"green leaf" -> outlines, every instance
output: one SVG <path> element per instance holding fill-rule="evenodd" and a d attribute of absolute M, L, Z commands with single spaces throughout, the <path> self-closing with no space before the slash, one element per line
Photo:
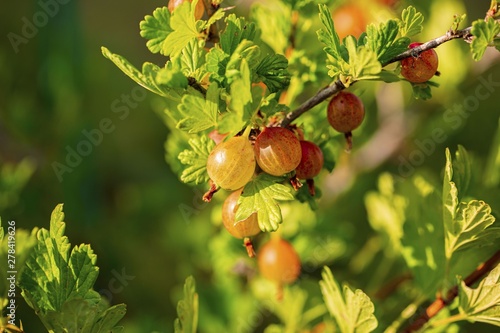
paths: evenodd
<path fill-rule="evenodd" d="M 193 93 L 184 95 L 181 102 L 178 106 L 179 113 L 182 118 L 177 124 L 177 128 L 178 128 L 189 133 L 195 133 L 206 130 L 217 125 L 217 118 L 219 106 L 219 89 L 216 83 L 212 83 L 208 89 L 206 99 L 201 94 Z"/>
<path fill-rule="evenodd" d="M 445 239 L 446 255 L 449 259 L 455 251 L 467 249 L 473 246 L 478 246 L 492 241 L 492 238 L 498 238 L 498 235 L 489 233 L 485 234 L 485 229 L 494 223 L 495 219 L 491 213 L 491 208 L 484 201 L 473 200 L 467 203 L 461 202 L 458 207 L 452 223 L 445 223 Z"/>
<path fill-rule="evenodd" d="M 365 204 L 370 224 L 372 228 L 383 235 L 388 245 L 384 247 L 388 253 L 393 255 L 401 253 L 401 239 L 403 236 L 403 227 L 405 220 L 405 211 L 407 204 L 405 198 L 399 195 L 394 192 L 394 179 L 389 173 L 385 173 L 379 176 L 378 183 L 379 192 L 370 192 L 365 197 Z"/>
<path fill-rule="evenodd" d="M 367 48 L 375 52 L 380 63 L 385 63 L 395 56 L 407 50 L 410 40 L 408 37 L 397 38 L 399 27 L 398 21 L 394 20 L 388 20 L 388 21 L 381 23 L 377 26 L 374 24 L 367 25 L 366 38 L 366 42 L 365 44 Z"/>
<path fill-rule="evenodd" d="M 461 314 L 465 315 L 467 320 L 475 322 L 482 322 L 500 327 L 500 264 L 498 264 L 479 284 L 475 289 L 467 287 L 463 281 L 459 285 L 459 310 Z"/>
<path fill-rule="evenodd" d="M 292 14 L 290 9 L 291 8 L 280 2 L 272 1 L 268 1 L 254 4 L 251 9 L 251 16 L 256 22 L 258 26 L 262 31 L 261 38 L 276 54 L 285 54 L 286 50 L 289 46 L 289 38 L 291 30 L 291 18 Z"/>
<path fill-rule="evenodd" d="M 219 123 L 218 128 L 221 133 L 227 133 L 230 137 L 240 131 L 251 118 L 253 115 L 253 98 L 251 88 L 251 73 L 247 62 L 245 59 L 241 59 L 239 71 L 233 70 L 233 80 L 231 84 L 230 95 L 230 99 L 228 105 L 228 112 L 225 113 Z"/>
<path fill-rule="evenodd" d="M 161 96 L 174 100 L 180 101 L 181 91 L 156 82 L 156 78 L 160 69 L 159 67 L 151 63 L 143 63 L 142 73 L 123 57 L 119 55 L 111 53 L 107 48 L 103 47 L 101 49 L 104 56 L 110 60 L 121 70 L 134 81 L 145 88 Z"/>
<path fill-rule="evenodd" d="M 246 185 L 238 201 L 239 207 L 236 213 L 235 219 L 237 223 L 247 218 L 252 214 L 257 212 L 259 225 L 260 229 L 265 232 L 276 231 L 282 221 L 281 210 L 276 200 L 294 200 L 294 196 L 291 187 L 279 183 L 282 179 L 265 174 L 261 174 Z"/>
<path fill-rule="evenodd" d="M 150 15 L 145 16 L 144 20 L 140 22 L 140 35 L 144 38 L 148 39 L 146 46 L 153 53 L 157 53 L 159 52 L 164 55 L 169 55 L 164 53 L 165 49 L 164 43 L 167 37 L 173 30 L 170 25 L 170 20 L 171 14 L 167 7 L 161 7 L 163 8 L 158 8 L 154 11 L 152 16 Z"/>
<path fill-rule="evenodd" d="M 413 95 L 416 99 L 427 100 L 432 98 L 431 86 L 427 83 L 430 83 L 428 82 L 425 83 L 417 84 L 412 83 Z"/>
<path fill-rule="evenodd" d="M 155 82 L 160 86 L 164 86 L 169 87 L 174 89 L 185 90 L 188 86 L 188 81 L 186 77 L 179 68 L 175 68 L 172 62 L 168 61 L 165 67 L 160 69 L 154 74 L 155 78 Z"/>
<path fill-rule="evenodd" d="M 422 22 L 423 24 L 424 19 L 423 15 L 419 12 L 416 11 L 415 7 L 410 6 L 402 11 L 402 19 L 400 28 L 400 32 L 401 36 L 406 37 L 411 37 L 420 33 L 423 29 Z"/>
<path fill-rule="evenodd" d="M 209 177 L 206 171 L 206 164 L 209 155 L 215 145 L 215 143 L 205 135 L 200 135 L 202 136 L 189 139 L 189 143 L 191 150 L 187 149 L 180 153 L 178 157 L 181 163 L 188 166 L 182 171 L 180 179 L 185 183 L 191 183 L 200 184 L 208 181 Z"/>
<path fill-rule="evenodd" d="M 229 85 L 236 78 L 241 77 L 241 72 L 242 62 L 245 61 L 248 69 L 250 70 L 250 74 L 249 78 L 252 79 L 252 75 L 255 71 L 255 69 L 259 63 L 261 52 L 260 47 L 253 42 L 248 40 L 243 40 L 234 51 L 229 60 L 226 67 L 226 75 Z"/>
<path fill-rule="evenodd" d="M 235 50 L 236 50 L 238 46 L 243 40 L 254 41 L 256 37 L 256 27 L 254 23 L 250 23 L 246 22 L 244 18 L 238 18 L 233 13 L 227 17 L 225 21 L 227 25 L 225 30 L 221 33 L 220 38 L 220 45 L 225 54 L 232 55 Z"/>
<path fill-rule="evenodd" d="M 402 253 L 408 267 L 411 269 L 415 285 L 419 289 L 421 293 L 431 298 L 439 289 L 446 272 L 445 270 L 446 262 L 444 250 L 444 228 L 442 220 L 442 206 L 440 202 L 441 193 L 437 191 L 435 186 L 424 176 L 417 174 L 412 177 L 410 181 L 401 184 L 402 188 L 397 193 L 401 195 L 405 200 L 405 221 L 403 227 L 403 234 L 401 242 L 403 246 Z"/>
<path fill-rule="evenodd" d="M 445 152 L 446 156 L 446 163 L 444 171 L 443 190 L 442 194 L 443 212 L 443 222 L 446 230 L 452 230 L 455 218 L 458 205 L 458 190 L 455 184 L 452 180 L 453 176 L 453 170 L 451 154 L 447 147 Z M 447 249 L 447 259 L 451 258 L 451 252 L 450 254 Z"/>
<path fill-rule="evenodd" d="M 375 52 L 365 47 L 358 47 L 355 38 L 352 36 L 346 37 L 344 42 L 348 52 L 349 56 L 349 72 L 352 77 L 352 81 L 356 81 L 364 79 L 372 79 L 381 72 L 382 68 L 381 64 L 378 60 L 377 56 Z"/>
<path fill-rule="evenodd" d="M 487 186 L 492 187 L 498 186 L 500 183 L 500 118 L 499 120 L 497 130 L 494 138 L 492 141 L 485 172 L 484 175 L 484 181 Z"/>
<path fill-rule="evenodd" d="M 258 77 L 256 81 L 263 81 L 266 85 L 271 93 L 277 92 L 283 90 L 289 85 L 290 81 L 290 74 L 287 69 L 288 67 L 288 61 L 285 56 L 280 55 L 276 54 L 274 55 L 268 55 L 263 58 L 259 64 L 256 69 L 256 73 Z"/>
<path fill-rule="evenodd" d="M 51 323 L 52 332 L 98 333 L 118 332 L 121 331 L 121 327 L 114 326 L 124 317 L 126 311 L 126 307 L 123 303 L 106 309 L 105 301 L 97 304 L 85 299 L 73 299 L 64 303 L 63 307 L 58 312 L 48 312 L 44 320 Z"/>
<path fill-rule="evenodd" d="M 455 157 L 452 162 L 453 166 L 453 180 L 457 187 L 459 196 L 459 200 L 464 197 L 465 197 L 469 186 L 472 174 L 471 167 L 472 163 L 467 152 L 463 146 L 458 145 L 458 149 L 455 154 Z"/>
<path fill-rule="evenodd" d="M 174 323 L 174 333 L 196 333 L 197 329 L 198 321 L 198 295 L 196 292 L 195 279 L 190 275 L 186 280 L 184 286 L 184 298 L 178 302 L 177 307 L 177 312 L 178 316 Z"/>
<path fill-rule="evenodd" d="M 333 20 L 329 8 L 325 5 L 319 5 L 320 14 L 319 14 L 321 23 L 324 25 L 324 29 L 317 30 L 318 40 L 325 45 L 324 51 L 333 58 L 333 67 L 336 69 L 340 69 L 343 64 L 347 63 L 348 59 L 348 55 L 345 47 L 340 44 L 340 40 L 338 35 L 335 30 Z"/>
<path fill-rule="evenodd" d="M 210 72 L 210 81 L 218 83 L 220 87 L 227 87 L 227 80 L 225 75 L 226 73 L 226 68 L 229 61 L 230 56 L 225 53 L 222 49 L 215 47 L 207 53 L 206 58 L 206 69 L 209 74 Z"/>
<path fill-rule="evenodd" d="M 218 10 L 211 15 L 205 25 L 203 25 L 202 30 L 206 30 L 207 29 L 212 25 L 223 18 L 224 18 L 226 11 L 224 8 L 219 8 Z M 202 1 L 204 0 L 200 0 L 198 1 Z M 212 3 L 213 4 L 214 4 L 213 0 Z"/>
<path fill-rule="evenodd" d="M 472 53 L 473 59 L 478 62 L 483 56 L 485 51 L 488 46 L 492 46 L 495 38 L 500 32 L 500 23 L 491 17 L 486 20 L 477 20 L 472 23 L 471 33 L 474 37 L 470 45 Z"/>
<path fill-rule="evenodd" d="M 71 245 L 64 234 L 65 230 L 64 214 L 62 210 L 62 205 L 58 205 L 52 213 L 50 224 L 50 230 L 42 229 L 37 232 L 37 243 L 31 252 L 25 267 L 20 276 L 19 284 L 22 290 L 22 294 L 26 301 L 36 312 L 49 331 L 63 332 L 109 332 L 125 313 L 124 305 L 119 306 L 119 311 L 108 320 L 105 327 L 101 325 L 103 320 L 106 316 L 106 307 L 100 304 L 102 300 L 100 295 L 92 289 L 98 274 L 98 268 L 95 264 L 96 257 L 89 245 L 85 244 L 75 247 L 70 251 Z M 79 318 L 82 312 L 95 314 L 88 318 Z M 96 329 L 101 326 L 104 330 Z M 74 329 L 81 326 L 81 330 Z M 83 305 L 85 310 L 80 309 Z"/>
<path fill-rule="evenodd" d="M 334 278 L 330 269 L 325 266 L 322 273 L 322 280 L 319 282 L 325 303 L 330 313 L 337 323 L 340 332 L 345 333 L 365 333 L 374 331 L 378 325 L 377 319 L 374 315 L 374 306 L 369 297 L 364 292 L 359 289 L 353 290 L 346 285 L 343 285 L 342 290 Z"/>
<path fill-rule="evenodd" d="M 200 68 L 205 62 L 205 51 L 199 45 L 196 39 L 192 39 L 184 49 L 182 50 L 180 59 L 181 61 L 181 67 L 183 72 L 186 77 L 192 77 L 200 81 L 206 73 L 205 71 L 201 71 Z"/>
<path fill-rule="evenodd" d="M 185 2 L 175 9 L 170 19 L 170 25 L 174 30 L 168 35 L 163 44 L 162 54 L 174 57 L 180 54 L 181 52 L 191 41 L 199 36 L 199 29 L 196 24 L 194 13 L 195 7 L 197 0 L 192 1 L 194 2 Z"/>

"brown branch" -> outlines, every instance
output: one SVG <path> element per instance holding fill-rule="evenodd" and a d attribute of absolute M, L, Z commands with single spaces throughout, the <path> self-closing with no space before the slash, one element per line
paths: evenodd
<path fill-rule="evenodd" d="M 408 50 L 392 58 L 388 61 L 382 64 L 383 68 L 387 65 L 409 57 L 417 57 L 420 53 L 438 46 L 454 39 L 463 39 L 468 41 L 472 38 L 471 31 L 472 27 L 468 27 L 463 30 L 449 31 L 444 35 L 431 40 L 416 47 Z M 342 90 L 346 88 L 340 80 L 336 80 L 332 85 L 322 89 L 315 95 L 302 104 L 296 109 L 288 113 L 282 121 L 280 125 L 282 127 L 287 127 L 290 123 L 315 106 Z"/>
<path fill-rule="evenodd" d="M 410 333 L 415 332 L 422 328 L 429 320 L 438 314 L 440 310 L 441 310 L 453 301 L 458 294 L 458 285 L 454 285 L 447 293 L 445 298 L 440 297 L 438 298 L 426 308 L 425 312 L 413 321 L 407 328 L 402 331 L 405 333 Z M 481 279 L 485 275 L 491 271 L 495 266 L 496 263 L 500 261 L 500 250 L 499 250 L 485 262 L 478 266 L 475 271 L 470 274 L 463 280 L 466 285 L 470 286 Z"/>

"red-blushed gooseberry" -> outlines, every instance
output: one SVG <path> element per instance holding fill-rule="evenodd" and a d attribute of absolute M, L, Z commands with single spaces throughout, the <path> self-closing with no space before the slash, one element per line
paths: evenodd
<path fill-rule="evenodd" d="M 281 176 L 294 170 L 299 165 L 301 158 L 301 148 L 299 140 L 294 133 L 287 129 L 280 127 L 266 127 L 256 138 L 254 146 L 255 156 L 258 164 L 263 171 L 271 175 L 277 176 Z"/>
<path fill-rule="evenodd" d="M 304 141 L 300 141 L 302 154 L 302 157 L 300 162 L 296 169 L 296 177 L 300 179 L 309 179 L 313 178 L 318 175 L 323 167 L 324 161 L 323 153 L 319 147 L 314 143 L 310 141 L 302 140 Z"/>
<path fill-rule="evenodd" d="M 421 53 L 415 57 L 412 56 L 401 60 L 401 75 L 409 81 L 413 83 L 422 83 L 427 81 L 433 77 L 436 74 L 438 66 L 438 55 L 434 49 L 430 49 Z M 423 43 L 411 43 L 408 48 L 415 48 Z"/>
<path fill-rule="evenodd" d="M 352 131 L 358 127 L 363 121 L 365 113 L 362 101 L 354 94 L 350 92 L 342 91 L 334 96 L 329 102 L 327 110 L 327 118 L 331 126 L 336 130 L 344 134 L 347 141 L 347 150 L 350 151 L 352 147 Z"/>

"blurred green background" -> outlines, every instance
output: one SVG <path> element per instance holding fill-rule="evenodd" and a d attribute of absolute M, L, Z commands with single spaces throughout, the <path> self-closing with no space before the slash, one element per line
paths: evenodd
<path fill-rule="evenodd" d="M 200 200 L 203 188 L 194 189 L 181 183 L 164 160 L 164 144 L 168 131 L 158 113 L 161 104 L 155 96 L 138 87 L 100 54 L 102 45 L 122 55 L 138 67 L 146 60 L 161 65 L 165 59 L 148 51 L 139 33 L 139 22 L 157 7 L 166 5 L 166 1 L 132 1 L 110 2 L 73 0 L 59 6 L 56 13 L 16 50 L 6 36 L 11 32 L 21 35 L 25 17 L 30 21 L 41 8 L 38 1 L 4 2 L 0 17 L 0 30 L 4 36 L 0 45 L 0 168 L 5 175 L 0 194 L 0 215 L 3 221 L 15 220 L 18 228 L 48 227 L 51 210 L 59 203 L 64 203 L 68 236 L 72 244 L 90 243 L 97 255 L 100 274 L 95 289 L 109 296 L 112 304 L 124 302 L 129 308 L 123 323 L 127 332 L 172 331 L 176 302 L 181 296 L 182 283 L 189 274 L 195 275 L 202 299 L 208 304 L 218 298 L 212 287 L 213 275 L 209 240 L 220 231 L 211 222 L 211 208 Z M 442 88 L 435 90 L 436 98 L 427 102 L 413 100 L 407 86 L 397 84 L 401 92 L 400 113 L 404 112 L 406 123 L 399 147 L 379 164 L 351 168 L 347 175 L 339 172 L 324 178 L 325 189 L 315 233 L 333 234 L 340 244 L 329 264 L 343 274 L 355 273 L 352 281 L 361 287 L 370 285 L 369 264 L 362 262 L 357 269 L 350 259 L 361 259 L 368 248 L 363 247 L 373 232 L 367 221 L 364 200 L 365 193 L 376 188 L 377 176 L 383 171 L 398 172 L 400 154 L 407 156 L 415 147 L 415 140 L 425 140 L 435 127 L 442 127 L 448 136 L 424 161 L 422 167 L 431 170 L 437 178 L 444 164 L 444 148 L 462 144 L 472 153 L 480 167 L 485 164 L 498 123 L 500 108 L 496 92 L 479 106 L 461 126 L 454 128 L 443 122 L 442 114 L 458 100 L 473 91 L 478 83 L 477 78 L 486 71 L 498 82 L 500 78 L 499 57 L 491 53 L 481 63 L 474 64 L 467 53 L 467 43 L 456 41 L 439 49 Z M 442 20 L 442 12 L 468 12 L 471 18 L 482 17 L 490 1 L 473 2 L 457 1 L 408 1 L 423 11 L 431 27 L 422 39 L 442 35 L 449 23 Z M 111 128 L 74 167 L 58 175 L 54 168 L 55 162 L 65 164 L 69 149 L 77 150 L 88 137 L 84 134 L 99 129 L 104 118 Z M 371 87 L 360 85 L 359 90 L 364 92 L 367 109 L 376 110 L 394 95 L 379 84 Z M 359 145 L 369 142 L 382 119 L 380 110 L 371 114 L 355 139 Z M 27 332 L 41 332 L 39 321 L 25 304 L 21 304 L 18 314 Z M 481 194 L 481 198 L 492 204 L 500 199 L 497 190 Z M 129 276 L 120 285 L 114 284 L 118 273 Z M 309 96 L 320 86 L 310 86 Z M 313 271 L 310 276 L 317 278 L 319 271 Z M 365 267 L 364 275 L 355 270 Z M 20 162 L 17 174 L 12 170 Z"/>

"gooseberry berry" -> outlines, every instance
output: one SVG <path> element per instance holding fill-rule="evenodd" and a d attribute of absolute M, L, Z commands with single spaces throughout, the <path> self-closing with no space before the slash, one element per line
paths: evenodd
<path fill-rule="evenodd" d="M 352 35 L 357 38 L 366 30 L 367 21 L 363 13 L 363 9 L 356 5 L 352 4 L 346 4 L 340 6 L 333 11 L 332 16 L 333 21 L 335 26 L 335 30 L 339 36 L 341 40 L 347 36 Z"/>
<path fill-rule="evenodd" d="M 241 136 L 233 137 L 225 141 L 218 144 L 209 155 L 207 162 L 207 172 L 211 180 L 220 187 L 227 190 L 236 190 L 246 185 L 251 179 L 254 173 L 256 165 L 253 148 L 245 133 Z"/>
<path fill-rule="evenodd" d="M 415 57 L 412 56 L 401 60 L 401 75 L 409 81 L 413 83 L 422 83 L 427 81 L 433 77 L 436 74 L 438 66 L 438 55 L 434 49 L 430 49 L 421 53 Z M 408 48 L 415 48 L 423 43 L 411 43 Z"/>
<path fill-rule="evenodd" d="M 197 4 L 196 3 L 195 14 L 195 19 L 198 20 L 202 18 L 205 10 L 203 2 L 205 0 L 199 0 Z M 192 0 L 170 0 L 168 4 L 168 8 L 171 14 L 174 10 L 174 9 L 181 5 L 182 3 L 187 2 L 192 2 Z"/>
<path fill-rule="evenodd" d="M 281 176 L 294 170 L 300 162 L 301 158 L 301 147 L 298 139 L 292 131 L 281 127 L 266 127 L 256 138 L 254 146 L 255 156 L 258 164 L 263 171 L 271 175 L 277 176 Z"/>
<path fill-rule="evenodd" d="M 331 126 L 336 130 L 342 133 L 344 133 L 347 141 L 347 150 L 352 149 L 352 131 L 358 127 L 363 121 L 365 112 L 363 103 L 356 95 L 350 92 L 342 91 L 334 96 L 329 102 L 327 110 L 327 118 Z"/>
<path fill-rule="evenodd" d="M 300 275 L 301 265 L 300 259 L 297 253 L 291 244 L 287 241 L 279 237 L 275 237 L 262 246 L 257 256 L 258 266 L 261 275 L 265 278 L 275 282 L 278 284 L 278 298 L 281 298 L 281 292 L 283 284 L 293 283 L 298 277 Z"/>
<path fill-rule="evenodd" d="M 302 157 L 300 162 L 296 169 L 296 174 L 297 178 L 302 179 L 309 179 L 313 178 L 318 175 L 321 170 L 323 166 L 324 161 L 323 154 L 320 148 L 314 143 L 310 141 L 302 140 L 300 142 L 302 154 Z"/>
<path fill-rule="evenodd" d="M 255 253 L 253 249 L 253 245 L 248 237 L 254 236 L 261 232 L 258 222 L 258 218 L 256 212 L 245 219 L 240 221 L 236 221 L 235 217 L 238 206 L 237 202 L 243 190 L 241 189 L 231 193 L 226 199 L 223 204 L 222 211 L 222 221 L 224 226 L 231 235 L 240 239 L 244 239 L 244 244 L 247 250 L 249 257 L 254 257 Z"/>

